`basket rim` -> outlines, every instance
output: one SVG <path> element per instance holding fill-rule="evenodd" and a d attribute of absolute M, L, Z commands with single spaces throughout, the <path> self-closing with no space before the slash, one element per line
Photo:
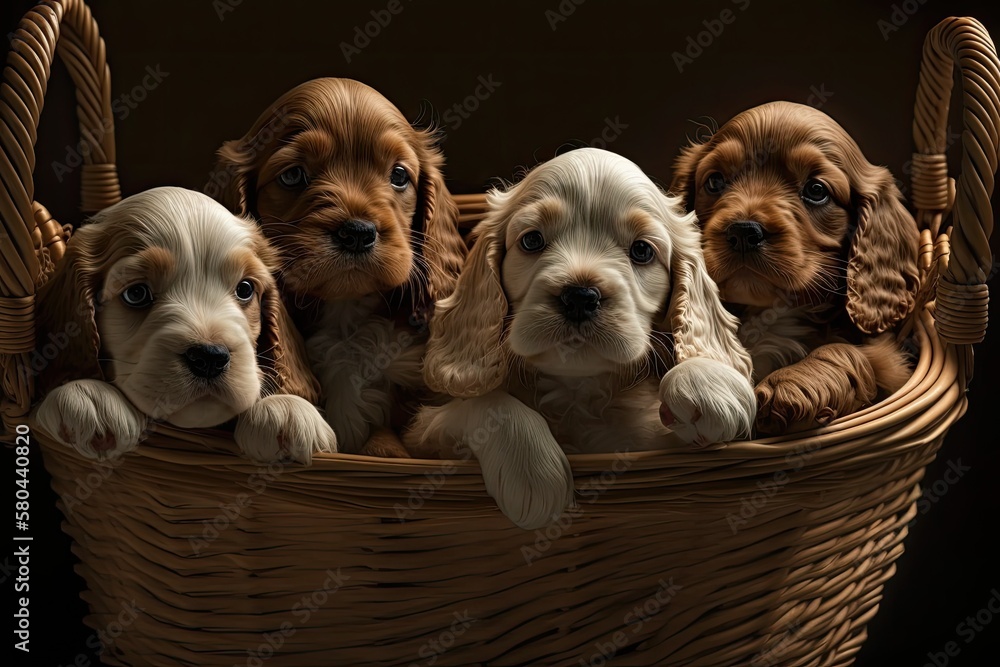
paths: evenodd
<path fill-rule="evenodd" d="M 919 341 L 920 354 L 915 369 L 904 387 L 883 401 L 818 429 L 795 434 L 715 445 L 701 450 L 678 446 L 655 450 L 592 454 L 567 454 L 575 476 L 599 475 L 619 460 L 631 471 L 673 471 L 678 478 L 693 470 L 718 471 L 722 476 L 743 477 L 765 474 L 789 467 L 789 458 L 808 454 L 809 466 L 833 462 L 864 462 L 889 457 L 898 449 L 939 437 L 963 414 L 967 403 L 961 384 L 960 361 L 954 346 L 944 344 L 935 333 L 930 308 L 925 308 L 915 323 L 913 334 Z M 125 457 L 203 468 L 225 468 L 250 475 L 269 465 L 242 458 L 229 430 L 221 429 L 186 429 L 158 423 L 138 448 Z M 322 475 L 339 473 L 378 476 L 422 476 L 448 470 L 450 475 L 479 474 L 479 464 L 473 456 L 463 459 L 381 458 L 341 453 L 316 453 L 310 467 L 295 467 Z M 41 430 L 33 418 L 28 422 L 42 437 L 45 446 L 63 454 L 88 461 Z M 97 466 L 116 466 L 120 462 L 100 463 L 89 461 Z"/>

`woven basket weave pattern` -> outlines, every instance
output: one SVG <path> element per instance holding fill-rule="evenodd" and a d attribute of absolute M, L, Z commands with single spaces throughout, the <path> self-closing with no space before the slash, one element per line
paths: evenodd
<path fill-rule="evenodd" d="M 158 427 L 134 454 L 112 464 L 96 464 L 38 434 L 87 588 L 88 625 L 104 630 L 134 603 L 136 616 L 103 656 L 110 664 L 163 665 L 350 665 L 453 665 L 596 664 L 613 652 L 615 665 L 849 665 L 860 648 L 913 516 L 921 478 L 952 423 L 964 413 L 974 344 L 985 334 L 993 178 L 997 165 L 1000 75 L 995 49 L 983 26 L 971 18 L 949 18 L 927 37 L 916 104 L 913 198 L 922 232 L 920 263 L 925 276 L 919 309 L 899 332 L 920 350 L 916 369 L 905 387 L 887 400 L 814 433 L 732 444 L 717 451 L 571 456 L 581 506 L 549 529 L 532 533 L 513 527 L 488 496 L 475 461 L 380 460 L 348 455 L 317 455 L 311 468 L 244 461 L 226 433 Z M 86 143 L 82 209 L 93 212 L 119 200 L 106 48 L 82 0 L 45 0 L 24 17 L 7 59 L 1 101 L 0 209 L 6 234 L 0 237 L 0 363 L 3 375 L 3 418 L 7 429 L 24 422 L 35 393 L 28 359 L 34 344 L 34 294 L 63 253 L 68 233 L 34 198 L 32 178 L 37 126 L 55 53 L 67 64 L 76 88 L 81 137 Z M 963 162 L 956 182 L 948 178 L 944 138 L 955 66 L 964 92 Z M 461 225 L 471 228 L 485 213 L 484 195 L 460 195 Z"/>

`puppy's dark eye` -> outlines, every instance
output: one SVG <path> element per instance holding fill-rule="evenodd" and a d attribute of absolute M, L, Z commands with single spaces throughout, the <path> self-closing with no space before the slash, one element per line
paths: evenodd
<path fill-rule="evenodd" d="M 290 168 L 278 175 L 278 180 L 281 185 L 290 189 L 295 189 L 303 187 L 309 182 L 304 169 L 298 165 Z"/>
<path fill-rule="evenodd" d="M 243 280 L 238 283 L 235 290 L 235 294 L 238 300 L 244 302 L 248 301 L 253 297 L 255 290 L 253 283 L 248 280 Z"/>
<path fill-rule="evenodd" d="M 810 204 L 818 206 L 825 204 L 829 201 L 830 197 L 828 189 L 821 181 L 815 179 L 811 179 L 805 184 L 801 195 L 804 201 Z"/>
<path fill-rule="evenodd" d="M 523 235 L 520 240 L 520 246 L 523 251 L 530 253 L 534 253 L 542 250 L 545 246 L 545 241 L 543 235 L 537 231 L 532 231 Z"/>
<path fill-rule="evenodd" d="M 652 247 L 648 242 L 641 240 L 636 240 L 631 246 L 629 252 L 630 259 L 637 264 L 647 264 L 651 262 L 654 256 L 654 251 Z"/>
<path fill-rule="evenodd" d="M 145 308 L 152 304 L 153 300 L 153 294 L 151 288 L 145 284 L 135 284 L 126 288 L 121 295 L 121 299 L 124 304 L 132 308 L 140 309 Z"/>
<path fill-rule="evenodd" d="M 724 190 L 726 183 L 724 176 L 719 172 L 712 172 L 706 179 L 704 188 L 707 193 L 713 195 L 718 195 Z"/>
<path fill-rule="evenodd" d="M 395 190 L 402 191 L 406 189 L 410 182 L 409 174 L 407 172 L 405 168 L 400 165 L 395 165 L 390 174 L 390 183 Z"/>

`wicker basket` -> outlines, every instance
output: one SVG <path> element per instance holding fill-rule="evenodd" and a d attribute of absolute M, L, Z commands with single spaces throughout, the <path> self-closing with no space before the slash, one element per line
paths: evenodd
<path fill-rule="evenodd" d="M 972 361 L 971 344 L 982 340 L 986 324 L 988 243 L 993 221 L 990 200 L 997 163 L 999 71 L 991 38 L 976 20 L 952 17 L 935 28 L 926 41 L 916 107 L 914 199 L 923 233 L 924 304 L 901 333 L 919 347 L 919 365 L 904 389 L 880 404 L 810 434 L 733 444 L 713 452 L 571 456 L 581 507 L 545 531 L 525 532 L 511 525 L 486 493 L 475 461 L 380 460 L 348 455 L 317 456 L 312 467 L 257 466 L 241 458 L 227 433 L 157 428 L 137 451 L 116 464 L 98 465 L 32 432 L 42 448 L 86 584 L 91 628 L 121 630 L 103 658 L 112 664 L 155 665 L 541 665 L 849 665 L 861 646 L 915 511 L 919 483 L 950 425 L 963 414 Z M 6 234 L 0 236 L 0 340 L 6 429 L 25 424 L 32 397 L 33 295 L 62 253 L 67 234 L 33 199 L 33 148 L 50 67 L 57 48 L 76 85 L 81 135 L 89 148 L 83 170 L 83 210 L 96 211 L 119 199 L 104 44 L 82 0 L 45 0 L 23 19 L 3 75 L 0 209 Z M 955 64 L 964 89 L 963 159 L 957 186 L 946 176 L 945 129 Z M 464 222 L 472 225 L 483 213 L 483 196 L 460 196 Z M 122 614 L 134 600 L 138 614 Z"/>

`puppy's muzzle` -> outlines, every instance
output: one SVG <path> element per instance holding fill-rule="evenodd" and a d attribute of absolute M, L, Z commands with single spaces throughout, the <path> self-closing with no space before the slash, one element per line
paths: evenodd
<path fill-rule="evenodd" d="M 377 239 L 377 229 L 373 223 L 362 220 L 352 219 L 344 222 L 334 234 L 334 242 L 344 251 L 351 254 L 360 255 L 370 252 L 375 246 Z"/>
<path fill-rule="evenodd" d="M 197 377 L 207 379 L 216 378 L 228 369 L 230 362 L 230 353 L 226 347 L 221 345 L 199 345 L 188 348 L 183 355 L 185 363 L 192 374 Z"/>
<path fill-rule="evenodd" d="M 597 288 L 588 286 L 567 286 L 561 292 L 560 299 L 564 316 L 570 321 L 579 323 L 591 320 L 597 315 L 600 305 L 601 293 Z"/>
<path fill-rule="evenodd" d="M 738 221 L 729 225 L 726 231 L 726 239 L 732 249 L 742 255 L 757 251 L 765 241 L 765 236 L 763 226 L 754 221 Z"/>

